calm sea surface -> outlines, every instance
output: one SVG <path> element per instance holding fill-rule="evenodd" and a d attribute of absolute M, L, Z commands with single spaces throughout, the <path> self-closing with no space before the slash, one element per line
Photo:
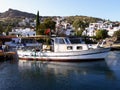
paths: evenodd
<path fill-rule="evenodd" d="M 18 60 L 20 61 L 10 61 L 0 62 L 0 90 L 120 90 L 120 51 L 109 52 L 107 59 L 106 57 L 106 60 L 94 62 L 90 62 L 70 63 L 56 63 L 42 62 L 24 61 Z"/>

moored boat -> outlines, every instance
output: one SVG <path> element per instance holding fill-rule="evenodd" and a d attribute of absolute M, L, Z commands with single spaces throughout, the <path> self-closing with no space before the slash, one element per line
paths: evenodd
<path fill-rule="evenodd" d="M 78 38 L 68 37 L 52 37 L 50 40 L 50 45 L 40 45 L 38 49 L 38 47 L 33 49 L 32 47 L 32 50 L 29 46 L 28 48 L 26 47 L 18 49 L 17 48 L 17 53 L 20 60 L 34 60 L 39 61 L 37 60 L 44 61 L 50 61 L 67 62 L 72 62 L 87 61 L 100 60 L 104 60 L 107 54 L 110 50 L 110 47 L 106 48 L 101 47 L 95 48 L 91 48 L 86 44 L 81 40 L 83 39 L 76 37 Z"/>
<path fill-rule="evenodd" d="M 6 45 L 11 48 L 15 48 L 26 47 L 35 47 L 39 45 L 41 43 L 39 43 L 34 39 L 30 37 L 18 37 L 14 38 L 11 38 L 13 39 L 9 42 L 5 42 L 5 46 Z"/>
<path fill-rule="evenodd" d="M 16 52 L 12 51 L 9 51 L 7 47 L 5 46 L 7 45 L 3 45 L 1 41 L 0 44 L 0 58 L 1 60 L 0 61 L 9 60 L 11 60 L 15 58 Z"/>

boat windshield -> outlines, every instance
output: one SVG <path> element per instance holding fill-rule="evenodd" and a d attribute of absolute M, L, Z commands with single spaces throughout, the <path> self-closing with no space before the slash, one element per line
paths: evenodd
<path fill-rule="evenodd" d="M 68 38 L 65 38 L 65 42 L 68 44 L 71 44 Z"/>
<path fill-rule="evenodd" d="M 69 39 L 72 45 L 73 44 L 78 44 L 82 43 L 80 38 L 69 38 Z"/>

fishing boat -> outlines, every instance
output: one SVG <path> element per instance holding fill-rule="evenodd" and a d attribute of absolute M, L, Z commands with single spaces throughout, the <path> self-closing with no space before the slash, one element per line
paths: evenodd
<path fill-rule="evenodd" d="M 110 50 L 110 47 L 105 47 L 107 48 L 102 47 L 98 47 L 94 48 L 89 47 L 89 45 L 84 43 L 82 39 L 83 38 L 73 37 L 51 37 L 49 41 L 50 43 L 46 45 L 42 44 L 38 45 L 40 46 L 36 48 L 25 47 L 17 49 L 17 53 L 20 60 L 31 60 L 40 61 L 38 60 L 43 61 L 48 61 L 65 62 L 72 62 L 89 61 L 100 60 L 104 60 L 107 54 Z"/>

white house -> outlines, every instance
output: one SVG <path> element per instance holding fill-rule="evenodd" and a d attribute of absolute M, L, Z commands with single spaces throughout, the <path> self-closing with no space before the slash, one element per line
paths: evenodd
<path fill-rule="evenodd" d="M 120 25 L 119 27 L 115 27 L 112 29 L 108 30 L 108 34 L 109 36 L 113 36 L 114 32 L 120 30 Z"/>
<path fill-rule="evenodd" d="M 26 28 L 24 29 L 21 28 L 17 29 L 13 29 L 12 32 L 9 32 L 9 35 L 14 34 L 20 36 L 18 35 L 23 36 L 35 36 L 36 35 L 36 31 L 33 30 L 35 29 Z"/>
<path fill-rule="evenodd" d="M 107 30 L 108 31 L 108 35 L 111 36 L 113 36 L 114 32 L 120 29 L 120 25 L 119 27 L 113 27 L 112 23 L 104 22 L 99 22 L 95 23 L 90 23 L 88 28 L 86 28 L 86 29 L 83 33 L 84 35 L 91 36 L 95 36 L 95 34 L 96 36 L 95 31 L 99 29 L 102 30 Z"/>

